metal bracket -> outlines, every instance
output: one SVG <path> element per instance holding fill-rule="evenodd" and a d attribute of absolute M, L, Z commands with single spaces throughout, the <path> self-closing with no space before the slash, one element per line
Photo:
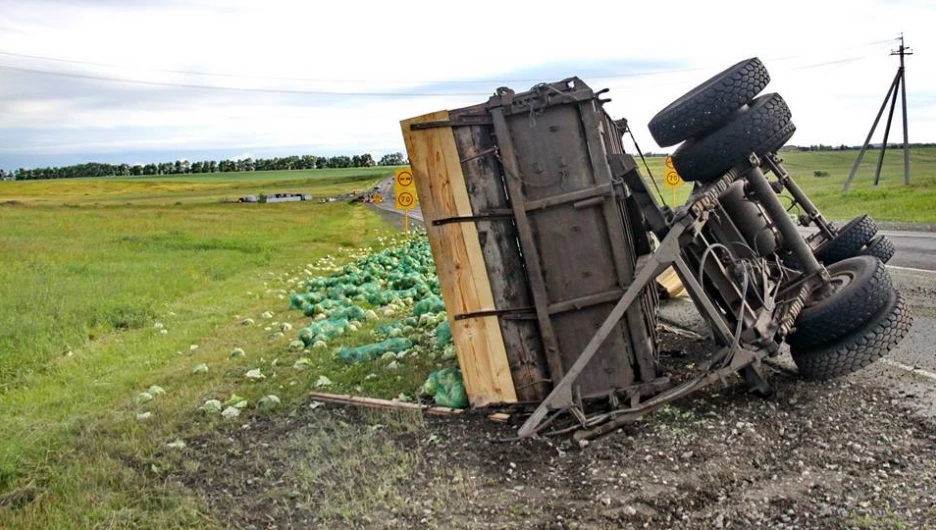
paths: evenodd
<path fill-rule="evenodd" d="M 472 216 L 464 216 L 448 217 L 434 220 L 430 223 L 434 226 L 441 226 L 446 224 L 467 222 L 468 223 L 475 223 L 483 221 L 488 221 L 507 218 L 512 218 L 514 215 L 512 210 L 508 210 L 493 210 L 483 214 Z"/>
<path fill-rule="evenodd" d="M 463 114 L 449 120 L 439 120 L 410 124 L 410 130 L 423 130 L 427 129 L 479 125 L 490 125 L 493 123 L 489 115 L 485 114 Z"/>
<path fill-rule="evenodd" d="M 653 411 L 674 400 L 692 393 L 716 381 L 723 379 L 733 373 L 759 362 L 766 354 L 761 350 L 756 351 L 740 348 L 734 354 L 729 365 L 715 370 L 710 371 L 660 394 L 637 406 L 609 413 L 613 419 L 590 430 L 581 430 L 572 435 L 575 440 L 588 440 L 611 432 L 625 424 L 633 421 Z"/>
<path fill-rule="evenodd" d="M 514 320 L 534 320 L 537 318 L 534 307 L 522 307 L 518 308 L 497 309 L 458 314 L 454 316 L 454 320 L 459 321 L 474 318 L 479 318 L 491 316 L 496 316 Z"/>

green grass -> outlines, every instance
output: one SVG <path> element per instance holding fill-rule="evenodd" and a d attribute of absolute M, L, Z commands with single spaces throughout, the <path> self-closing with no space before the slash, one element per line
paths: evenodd
<path fill-rule="evenodd" d="M 97 178 L 0 182 L 0 204 L 11 203 L 45 204 L 58 206 L 131 204 L 166 205 L 236 201 L 237 197 L 282 192 L 308 193 L 318 197 L 343 192 L 369 190 L 382 179 L 393 174 L 394 168 L 376 167 L 370 168 L 282 171 L 117 178 Z"/>
<path fill-rule="evenodd" d="M 867 151 L 849 193 L 842 191 L 846 179 L 858 155 L 857 151 L 799 152 L 783 153 L 784 166 L 795 180 L 827 218 L 846 220 L 866 212 L 878 220 L 927 223 L 936 223 L 936 211 L 933 207 L 936 202 L 936 148 L 911 148 L 911 186 L 905 186 L 903 182 L 903 155 L 901 150 L 887 150 L 879 186 L 873 186 L 873 177 L 879 151 Z M 653 157 L 648 159 L 651 170 L 662 190 L 667 203 L 673 204 L 672 189 L 662 187 L 663 157 Z M 689 194 L 690 184 L 677 189 L 676 200 L 681 205 Z M 827 171 L 829 176 L 820 178 L 813 176 L 815 171 Z"/>
<path fill-rule="evenodd" d="M 263 192 L 291 183 L 240 181 L 182 185 L 159 181 L 136 182 L 95 180 L 4 183 L 0 195 L 0 210 L 0 419 L 0 528 L 168 528 L 213 526 L 202 501 L 143 465 L 164 458 L 166 442 L 212 427 L 195 410 L 208 398 L 226 399 L 233 391 L 255 403 L 263 394 L 276 393 L 287 408 L 303 402 L 320 374 L 336 381 L 329 391 L 349 391 L 359 384 L 363 393 L 412 392 L 418 383 L 417 369 L 387 383 L 363 385 L 363 368 L 342 368 L 324 352 L 304 373 L 291 369 L 296 356 L 286 346 L 310 319 L 287 309 L 287 280 L 326 254 L 341 256 L 378 242 L 390 230 L 376 213 L 362 205 L 304 203 L 246 204 L 220 202 L 241 189 Z M 320 196 L 369 187 L 378 177 L 367 174 L 311 179 L 303 190 Z M 156 383 L 168 392 L 141 408 L 134 397 Z M 279 339 L 263 328 L 275 322 L 291 324 L 294 329 Z M 251 368 L 261 368 L 268 379 L 250 384 L 242 375 Z M 228 354 L 235 346 L 245 349 L 247 356 L 229 361 Z M 208 374 L 192 375 L 192 368 L 203 362 L 210 367 Z M 145 410 L 154 413 L 149 421 L 136 421 L 136 414 Z M 246 316 L 256 319 L 257 326 L 240 325 Z M 275 313 L 273 319 L 260 318 L 265 310 Z M 153 326 L 157 321 L 165 326 L 166 335 Z"/>

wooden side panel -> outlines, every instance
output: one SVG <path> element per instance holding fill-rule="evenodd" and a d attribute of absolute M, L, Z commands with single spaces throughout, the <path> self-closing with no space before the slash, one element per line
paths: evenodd
<path fill-rule="evenodd" d="M 438 219 L 473 215 L 452 129 L 446 126 L 412 131 L 411 124 L 432 121 L 444 121 L 450 118 L 446 110 L 400 122 L 431 246 L 435 260 L 459 361 L 471 406 L 478 407 L 493 403 L 513 402 L 517 400 L 503 338 L 496 316 L 455 320 L 456 315 L 496 309 L 476 227 L 469 223 L 454 223 L 436 226 L 431 223 Z"/>

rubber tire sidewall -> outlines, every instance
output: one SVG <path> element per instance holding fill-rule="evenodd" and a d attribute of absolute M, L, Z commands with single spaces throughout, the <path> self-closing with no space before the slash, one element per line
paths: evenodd
<path fill-rule="evenodd" d="M 756 57 L 739 62 L 705 81 L 682 96 L 657 113 L 649 122 L 648 127 L 655 141 L 662 147 L 672 146 L 691 137 L 700 136 L 719 127 L 734 113 L 752 100 L 766 87 L 770 80 L 770 76 L 762 62 Z"/>
<path fill-rule="evenodd" d="M 675 169 L 685 181 L 708 182 L 721 176 L 731 168 L 748 157 L 752 152 L 758 155 L 776 151 L 792 137 L 796 129 L 791 120 L 791 112 L 782 97 L 774 93 L 761 96 L 752 101 L 749 107 L 739 111 L 722 127 L 703 137 L 688 139 L 676 149 L 672 156 Z"/>
<path fill-rule="evenodd" d="M 867 323 L 839 340 L 827 345 L 810 348 L 801 348 L 791 347 L 791 354 L 802 376 L 810 379 L 825 380 L 850 374 L 867 366 L 888 354 L 909 333 L 913 320 L 909 307 L 898 291 L 892 291 L 891 295 L 883 308 Z"/>
<path fill-rule="evenodd" d="M 796 320 L 796 329 L 788 338 L 787 342 L 800 348 L 815 346 L 833 341 L 851 332 L 871 320 L 874 316 L 887 301 L 893 289 L 892 281 L 884 265 L 876 258 L 869 256 L 856 256 L 831 265 L 827 269 L 832 278 L 844 274 L 850 273 L 854 276 L 849 284 L 813 305 L 805 307 Z"/>

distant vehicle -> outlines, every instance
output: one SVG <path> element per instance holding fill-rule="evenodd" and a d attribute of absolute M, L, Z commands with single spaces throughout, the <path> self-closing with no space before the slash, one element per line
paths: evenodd
<path fill-rule="evenodd" d="M 309 201 L 313 199 L 313 196 L 309 194 L 291 193 L 276 193 L 274 194 L 257 196 L 251 195 L 238 198 L 238 202 L 247 203 L 256 203 L 265 202 L 269 203 L 284 202 L 288 202 Z"/>

